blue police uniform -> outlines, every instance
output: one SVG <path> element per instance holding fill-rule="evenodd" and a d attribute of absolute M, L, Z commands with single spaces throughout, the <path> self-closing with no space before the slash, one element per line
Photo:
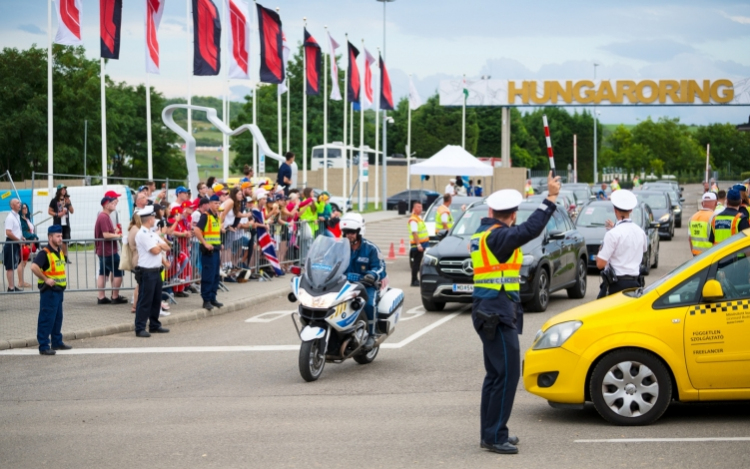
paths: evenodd
<path fill-rule="evenodd" d="M 474 327 L 482 341 L 486 375 L 483 383 L 480 414 L 481 442 L 490 445 L 501 445 L 508 442 L 508 423 L 520 375 L 520 353 L 518 335 L 522 333 L 523 317 L 519 292 L 478 288 L 474 288 L 472 318 Z M 485 232 L 494 225 L 498 225 L 486 239 L 487 246 L 494 256 L 502 262 L 511 257 L 515 250 L 537 237 L 541 234 L 556 208 L 554 203 L 544 200 L 537 210 L 524 223 L 510 227 L 493 218 L 484 218 L 476 233 Z M 480 312 L 487 316 L 497 315 L 499 321 L 495 330 L 494 336 L 491 340 L 484 329 L 485 321 L 476 313 Z"/>
<path fill-rule="evenodd" d="M 40 290 L 40 306 L 38 318 L 37 339 L 40 351 L 45 351 L 50 349 L 50 337 L 51 337 L 51 348 L 59 348 L 64 346 L 61 330 L 63 319 L 63 306 L 65 286 L 56 285 L 51 287 L 45 283 L 40 283 L 38 286 Z M 49 245 L 38 252 L 33 262 L 44 272 L 50 268 L 50 264 L 47 250 L 49 250 L 50 254 L 58 259 L 65 259 L 60 250 L 54 250 Z M 47 232 L 51 233 L 63 233 L 60 225 L 52 225 Z"/>
<path fill-rule="evenodd" d="M 362 237 L 360 245 L 357 250 L 352 250 L 350 260 L 350 264 L 347 274 L 347 280 L 354 282 L 359 282 L 365 275 L 370 274 L 378 280 L 384 279 L 386 275 L 385 264 L 377 246 Z M 374 286 L 367 286 L 366 288 L 368 299 L 365 306 L 365 310 L 370 326 L 370 333 L 374 333 L 375 316 L 374 311 L 376 291 Z"/>

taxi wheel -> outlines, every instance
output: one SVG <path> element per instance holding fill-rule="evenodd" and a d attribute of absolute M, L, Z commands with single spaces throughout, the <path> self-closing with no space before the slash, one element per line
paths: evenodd
<path fill-rule="evenodd" d="M 606 420 L 617 425 L 628 426 L 649 425 L 661 417 L 668 407 L 672 393 L 672 384 L 669 372 L 665 366 L 654 354 L 638 349 L 623 349 L 608 354 L 598 363 L 592 374 L 589 385 L 591 397 L 597 411 Z"/>
<path fill-rule="evenodd" d="M 587 266 L 585 261 L 582 259 L 578 261 L 578 265 L 576 273 L 576 282 L 573 287 L 567 289 L 568 296 L 572 299 L 580 299 L 585 297 L 587 286 Z"/>

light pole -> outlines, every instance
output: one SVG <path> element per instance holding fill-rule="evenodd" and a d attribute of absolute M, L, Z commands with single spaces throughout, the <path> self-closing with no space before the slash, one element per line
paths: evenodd
<path fill-rule="evenodd" d="M 593 163 L 594 175 L 594 184 L 598 183 L 597 178 L 598 173 L 597 168 L 597 117 L 596 106 L 594 106 L 594 147 L 593 152 L 594 158 Z M 598 63 L 594 63 L 594 83 L 596 80 L 596 72 L 599 65 Z"/>
<path fill-rule="evenodd" d="M 383 160 L 382 169 L 383 173 L 382 184 L 382 192 L 383 196 L 386 201 L 386 209 L 387 207 L 387 129 L 388 120 L 387 115 L 387 111 L 383 110 L 382 116 L 383 120 L 382 145 L 382 156 Z M 396 0 L 375 0 L 383 3 L 383 61 L 386 61 L 386 9 L 387 3 L 393 2 Z"/>

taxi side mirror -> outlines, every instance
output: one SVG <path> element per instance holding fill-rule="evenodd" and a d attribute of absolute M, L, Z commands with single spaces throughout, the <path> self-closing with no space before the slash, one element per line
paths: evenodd
<path fill-rule="evenodd" d="M 713 301 L 719 300 L 724 298 L 724 293 L 720 282 L 714 279 L 712 279 L 707 281 L 704 285 L 702 292 L 702 296 L 704 301 L 712 302 Z"/>

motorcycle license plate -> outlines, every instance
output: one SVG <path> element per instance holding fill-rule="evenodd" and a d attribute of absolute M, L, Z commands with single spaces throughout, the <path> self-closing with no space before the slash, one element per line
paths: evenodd
<path fill-rule="evenodd" d="M 460 293 L 472 293 L 474 289 L 474 285 L 472 284 L 453 284 L 452 289 L 453 292 Z"/>

